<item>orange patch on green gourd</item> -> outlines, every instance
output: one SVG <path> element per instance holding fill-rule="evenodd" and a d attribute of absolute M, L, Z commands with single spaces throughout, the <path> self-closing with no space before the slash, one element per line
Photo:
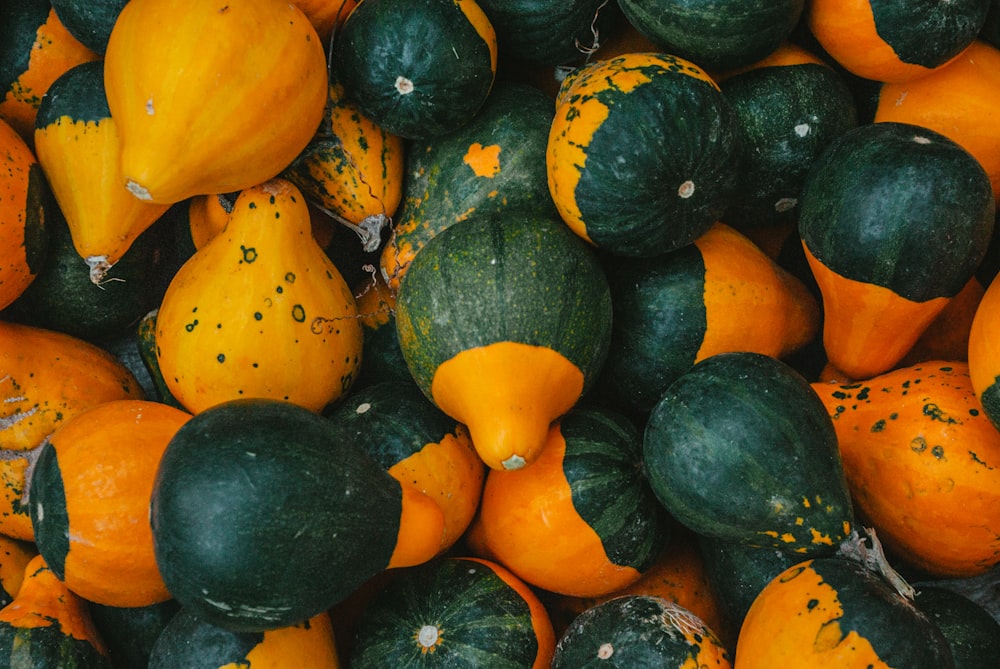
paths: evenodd
<path fill-rule="evenodd" d="M 485 146 L 477 142 L 470 145 L 468 150 L 463 158 L 463 162 L 471 168 L 477 177 L 494 178 L 500 171 L 500 167 L 499 156 L 502 148 L 496 144 Z"/>

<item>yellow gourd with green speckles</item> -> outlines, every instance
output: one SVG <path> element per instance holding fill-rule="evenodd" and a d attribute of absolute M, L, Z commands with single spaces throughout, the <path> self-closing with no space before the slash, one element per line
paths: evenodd
<path fill-rule="evenodd" d="M 167 387 L 186 408 L 195 413 L 225 400 L 252 397 L 286 400 L 317 412 L 348 390 L 359 372 L 363 334 L 352 292 L 337 269 L 313 239 L 308 208 L 300 191 L 287 180 L 274 179 L 240 193 L 224 231 L 198 250 L 178 271 L 165 294 L 156 320 L 156 355 Z"/>

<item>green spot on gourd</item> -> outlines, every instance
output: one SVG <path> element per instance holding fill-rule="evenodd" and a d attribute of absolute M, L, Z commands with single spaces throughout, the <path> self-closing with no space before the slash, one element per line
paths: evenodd
<path fill-rule="evenodd" d="M 217 356 L 217 361 L 220 363 L 224 363 L 225 359 L 225 354 L 221 353 L 220 352 Z"/>
<path fill-rule="evenodd" d="M 185 325 L 185 330 L 189 332 L 193 331 L 193 330 L 198 323 L 199 322 L 196 318 L 194 321 Z"/>
<path fill-rule="evenodd" d="M 255 320 L 260 321 L 263 317 L 262 313 L 258 311 L 259 312 L 254 312 L 253 316 Z"/>
<path fill-rule="evenodd" d="M 295 321 L 300 322 L 304 322 L 306 316 L 304 308 L 299 304 L 297 304 L 292 307 L 292 316 Z"/>
<path fill-rule="evenodd" d="M 296 276 L 293 272 L 287 272 L 284 277 L 285 281 L 290 284 L 295 282 Z"/>
<path fill-rule="evenodd" d="M 875 433 L 883 431 L 885 429 L 886 423 L 885 419 L 880 419 L 873 424 L 871 428 L 871 432 L 875 432 Z"/>
<path fill-rule="evenodd" d="M 240 247 L 242 254 L 242 262 L 250 263 L 254 262 L 257 258 L 257 253 L 255 247 L 246 247 L 242 245 Z"/>

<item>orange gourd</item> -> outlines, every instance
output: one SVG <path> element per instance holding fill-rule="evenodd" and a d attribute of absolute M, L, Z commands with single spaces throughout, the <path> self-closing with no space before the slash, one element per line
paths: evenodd
<path fill-rule="evenodd" d="M 335 31 L 343 22 L 357 4 L 357 0 L 294 0 L 294 4 L 305 13 L 313 25 L 324 44 L 328 43 Z"/>
<path fill-rule="evenodd" d="M 0 163 L 4 167 L 0 173 L 0 310 L 4 309 L 23 293 L 40 271 L 47 252 L 47 239 L 45 221 L 47 186 L 36 157 L 28 145 L 10 124 L 0 119 Z"/>
<path fill-rule="evenodd" d="M 97 346 L 66 334 L 0 320 L 0 425 L 0 514 L 0 533 L 19 539 L 31 541 L 34 537 L 24 496 L 26 485 L 25 477 L 27 468 L 37 457 L 40 448 L 48 437 L 69 419 L 103 402 L 120 399 L 142 399 L 144 394 L 139 382 L 120 360 Z"/>
<path fill-rule="evenodd" d="M 364 336 L 353 296 L 344 279 L 313 238 L 309 211 L 302 193 L 288 181 L 276 179 L 240 192 L 224 231 L 198 250 L 178 271 L 167 288 L 157 315 L 155 336 L 158 365 L 171 394 L 190 411 L 195 413 L 225 400 L 254 397 L 283 399 L 316 411 L 339 398 L 354 382 L 360 363 Z"/>
<path fill-rule="evenodd" d="M 973 391 L 967 363 L 934 361 L 897 369 L 862 381 L 812 384 L 832 418 L 848 484 L 857 511 L 877 532 L 888 552 L 929 574 L 945 577 L 967 577 L 984 573 L 1000 561 L 1000 550 L 995 539 L 1000 530 L 1000 432 L 990 423 Z"/>
<path fill-rule="evenodd" d="M 306 145 L 318 128 L 327 98 L 327 64 L 322 42 L 307 17 L 293 4 L 279 0 L 230 0 L 222 4 L 171 0 L 132 0 L 123 8 L 112 31 L 105 56 L 105 83 L 110 110 L 121 134 L 121 167 L 126 186 L 140 199 L 170 204 L 198 194 L 225 193 L 250 187 L 278 175 Z"/>
<path fill-rule="evenodd" d="M 38 548 L 50 567 L 75 593 L 98 604 L 120 607 L 149 606 L 172 597 L 161 579 L 154 554 L 149 517 L 150 500 L 158 464 L 171 438 L 191 415 L 162 403 L 140 400 L 122 400 L 103 403 L 62 424 L 42 449 L 31 476 L 30 511 Z"/>

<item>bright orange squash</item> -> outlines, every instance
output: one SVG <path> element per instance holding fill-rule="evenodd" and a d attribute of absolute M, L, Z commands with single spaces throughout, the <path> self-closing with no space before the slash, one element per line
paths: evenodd
<path fill-rule="evenodd" d="M 289 182 L 278 178 L 240 192 L 224 231 L 198 250 L 178 271 L 165 292 L 156 320 L 156 354 L 168 390 L 192 413 L 229 399 L 265 396 L 290 401 L 317 411 L 346 392 L 356 379 L 364 339 L 353 296 L 344 279 L 313 238 L 309 211 L 302 193 Z"/>
<path fill-rule="evenodd" d="M 35 155 L 27 144 L 11 125 L 0 119 L 0 163 L 3 167 L 0 177 L 0 309 L 4 309 L 23 293 L 40 271 L 47 252 L 47 236 L 45 224 L 47 185 Z"/>
<path fill-rule="evenodd" d="M 194 195 L 231 192 L 255 185 L 279 174 L 306 145 L 319 127 L 327 97 L 327 63 L 322 42 L 307 17 L 293 4 L 279 0 L 231 0 L 225 3 L 190 3 L 184 0 L 132 0 L 123 8 L 112 31 L 105 56 L 105 82 L 109 107 L 118 125 L 122 142 L 121 170 L 128 189 L 140 199 L 170 204 Z"/>

